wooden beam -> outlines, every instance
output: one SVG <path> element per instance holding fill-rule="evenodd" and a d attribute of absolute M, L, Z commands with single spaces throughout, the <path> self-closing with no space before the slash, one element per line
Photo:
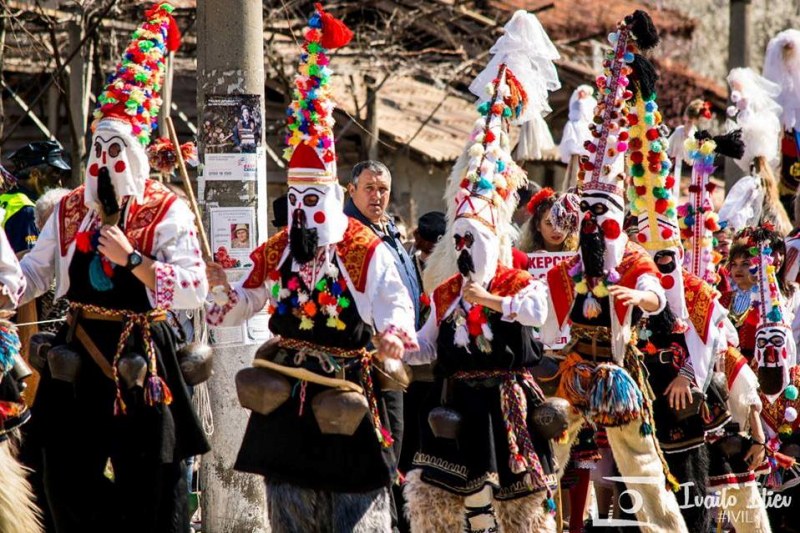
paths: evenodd
<path fill-rule="evenodd" d="M 18 104 L 25 114 L 33 121 L 36 127 L 49 139 L 54 141 L 55 137 L 48 127 L 42 122 L 34 112 L 22 98 L 9 86 L 5 82 L 1 77 L 0 79 L 0 84 L 4 89 L 8 91 L 14 101 Z"/>

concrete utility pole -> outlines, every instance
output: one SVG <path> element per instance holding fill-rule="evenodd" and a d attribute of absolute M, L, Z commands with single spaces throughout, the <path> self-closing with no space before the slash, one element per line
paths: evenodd
<path fill-rule="evenodd" d="M 237 371 L 250 365 L 255 351 L 255 346 L 234 345 L 215 348 L 214 374 L 208 385 L 215 428 L 211 441 L 212 451 L 203 458 L 201 477 L 203 484 L 202 513 L 204 533 L 261 533 L 267 531 L 264 483 L 261 477 L 233 472 L 233 466 L 248 418 L 249 413 L 238 404 L 234 380 Z M 208 95 L 248 94 L 261 96 L 261 117 L 264 116 L 264 100 L 265 86 L 263 36 L 263 10 L 261 0 L 197 0 L 198 47 L 197 52 L 197 103 L 201 122 Z M 255 204 L 257 196 L 257 182 L 247 182 L 243 190 L 239 183 L 225 182 L 207 182 L 204 197 L 208 199 L 212 193 L 219 206 L 230 207 Z M 199 148 L 202 159 L 205 150 L 201 130 Z M 265 233 L 257 237 L 259 242 L 267 238 Z"/>
<path fill-rule="evenodd" d="M 750 65 L 750 55 L 751 27 L 750 22 L 751 0 L 730 0 L 730 7 L 728 59 L 728 70 L 739 67 L 746 67 Z M 725 182 L 726 190 L 730 189 L 741 176 L 741 171 L 732 160 L 726 158 L 725 167 Z"/>

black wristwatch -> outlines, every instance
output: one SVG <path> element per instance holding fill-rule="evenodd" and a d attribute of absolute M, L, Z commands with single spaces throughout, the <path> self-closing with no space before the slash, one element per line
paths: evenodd
<path fill-rule="evenodd" d="M 128 255 L 128 260 L 125 266 L 127 270 L 131 271 L 143 263 L 143 257 L 138 251 L 134 250 L 133 252 Z"/>

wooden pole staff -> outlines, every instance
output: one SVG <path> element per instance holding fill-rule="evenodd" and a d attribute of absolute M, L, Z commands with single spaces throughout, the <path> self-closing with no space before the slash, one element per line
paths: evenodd
<path fill-rule="evenodd" d="M 197 228 L 201 246 L 205 261 L 211 261 L 213 258 L 208 238 L 202 223 L 202 219 L 201 215 L 188 174 L 174 125 L 171 117 L 166 116 L 165 120 L 171 141 L 175 150 L 178 167 L 185 191 L 189 200 L 190 206 L 195 216 L 195 223 Z"/>

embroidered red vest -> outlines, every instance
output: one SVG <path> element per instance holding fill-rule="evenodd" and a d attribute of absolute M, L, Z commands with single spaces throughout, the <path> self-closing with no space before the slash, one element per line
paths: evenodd
<path fill-rule="evenodd" d="M 366 286 L 369 264 L 377 246 L 381 243 L 381 239 L 370 229 L 355 219 L 350 218 L 343 239 L 336 245 L 337 253 L 357 291 L 364 292 Z M 269 273 L 277 269 L 288 244 L 288 229 L 283 229 L 253 251 L 250 257 L 253 262 L 253 267 L 243 285 L 245 288 L 252 289 L 261 286 L 265 281 Z"/>
<path fill-rule="evenodd" d="M 515 295 L 530 283 L 533 278 L 531 274 L 525 271 L 498 265 L 496 273 L 489 285 L 488 289 L 490 293 L 502 297 Z M 433 300 L 435 304 L 437 324 L 441 324 L 448 310 L 461 292 L 463 278 L 460 274 L 456 274 L 438 286 L 433 293 Z"/>
<path fill-rule="evenodd" d="M 781 425 L 788 424 L 791 426 L 793 431 L 797 431 L 800 426 L 800 417 L 790 423 L 785 421 L 784 416 L 785 412 L 788 407 L 792 407 L 796 409 L 800 409 L 800 398 L 793 400 L 788 400 L 784 394 L 780 394 L 774 403 L 770 403 L 764 394 L 759 392 L 762 403 L 762 408 L 761 415 L 763 420 L 774 432 L 778 432 Z M 800 367 L 793 367 L 790 372 L 790 383 L 800 388 Z"/>
<path fill-rule="evenodd" d="M 125 227 L 125 234 L 134 247 L 146 255 L 152 255 L 155 237 L 156 227 L 163 219 L 173 202 L 177 200 L 177 196 L 160 182 L 148 179 L 145 183 L 145 187 L 142 204 L 133 199 L 128 209 Z M 75 239 L 81 224 L 88 211 L 88 207 L 84 203 L 84 195 L 85 185 L 81 185 L 61 199 L 58 213 L 60 253 L 62 257 L 66 255 L 68 248 Z"/>
<path fill-rule="evenodd" d="M 546 277 L 559 328 L 564 326 L 571 310 L 575 299 L 575 284 L 568 271 L 581 259 L 579 254 L 569 260 L 564 261 L 549 270 Z M 659 277 L 658 270 L 647 252 L 638 244 L 628 241 L 622 260 L 617 268 L 621 278 L 617 284 L 631 289 L 635 288 L 638 279 L 641 275 L 650 274 Z M 624 320 L 628 309 L 624 304 L 615 301 L 615 310 L 620 323 Z"/>
<path fill-rule="evenodd" d="M 710 285 L 701 279 L 684 269 L 683 276 L 685 297 L 689 318 L 703 342 L 707 344 L 712 315 L 712 308 L 715 300 L 720 294 Z"/>

